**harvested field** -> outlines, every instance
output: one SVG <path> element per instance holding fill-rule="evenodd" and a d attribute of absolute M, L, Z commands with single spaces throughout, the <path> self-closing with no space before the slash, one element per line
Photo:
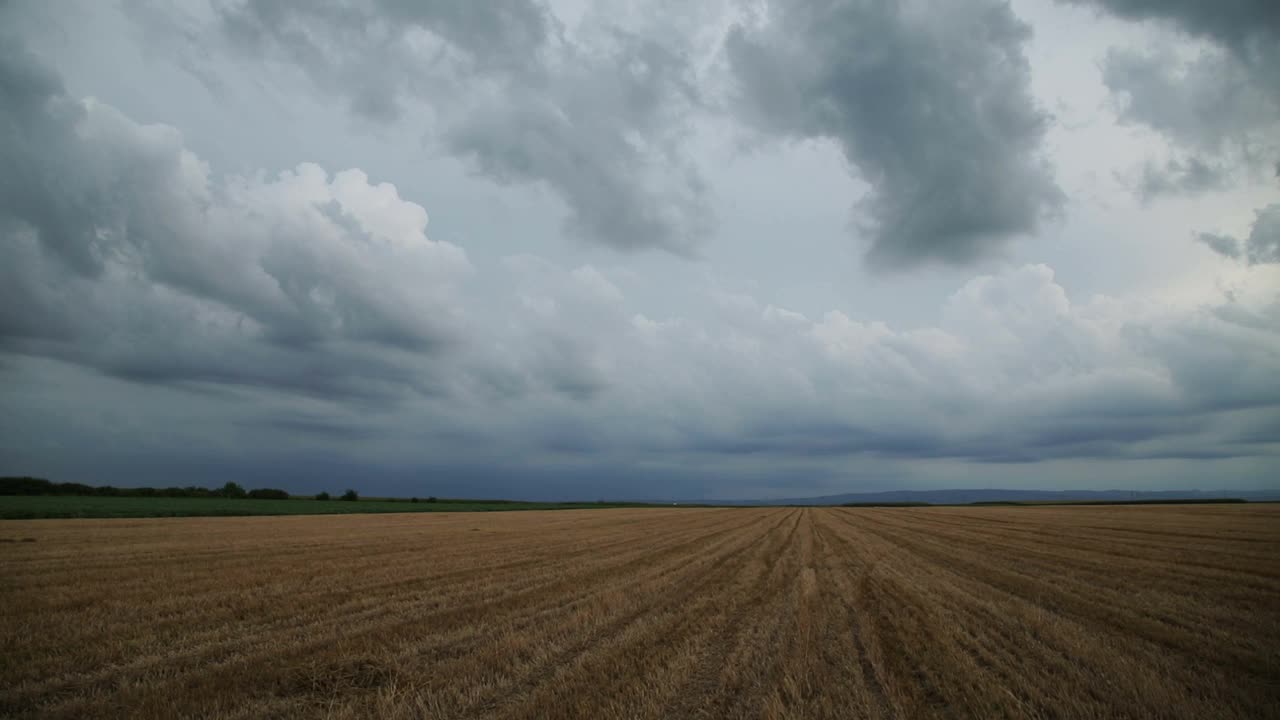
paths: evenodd
<path fill-rule="evenodd" d="M 195 519 L 6 521 L 0 524 L 0 715 L 21 717 L 650 718 L 1024 718 L 1280 718 L 1280 505 L 1162 506 L 1158 507 L 629 509 L 556 512 Z"/>

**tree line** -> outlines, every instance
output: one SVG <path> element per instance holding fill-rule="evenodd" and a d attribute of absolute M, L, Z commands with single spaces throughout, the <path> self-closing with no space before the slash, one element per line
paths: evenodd
<path fill-rule="evenodd" d="M 220 488 L 207 488 L 194 486 L 157 488 L 149 487 L 135 487 L 125 488 L 110 486 L 92 486 L 79 483 L 55 483 L 45 479 L 30 477 L 0 477 L 0 496 L 36 495 L 41 496 L 57 495 L 68 496 L 133 497 L 216 498 L 232 498 L 288 500 L 291 495 L 283 489 L 267 488 L 246 489 L 237 483 L 229 481 Z M 359 499 L 358 492 L 349 489 L 337 499 L 345 501 L 355 501 Z M 318 500 L 330 500 L 331 496 L 325 491 L 313 497 Z"/>

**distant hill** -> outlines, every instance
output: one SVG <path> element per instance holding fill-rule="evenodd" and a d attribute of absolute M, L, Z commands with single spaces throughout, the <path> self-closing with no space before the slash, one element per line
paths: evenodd
<path fill-rule="evenodd" d="M 1002 502 L 1138 501 L 1183 500 L 1208 500 L 1222 498 L 1237 498 L 1252 501 L 1280 501 L 1280 490 L 1248 491 L 1223 490 L 1219 491 L 1190 490 L 1186 491 L 1070 490 L 1059 491 L 992 489 L 963 489 L 959 490 L 905 490 L 865 493 L 850 493 L 815 497 L 749 501 L 744 501 L 739 504 L 758 505 L 837 505 L 849 503 L 870 504 L 960 504 Z"/>

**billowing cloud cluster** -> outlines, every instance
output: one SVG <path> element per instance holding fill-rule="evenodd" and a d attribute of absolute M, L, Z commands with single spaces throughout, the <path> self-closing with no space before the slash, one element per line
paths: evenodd
<path fill-rule="evenodd" d="M 380 122 L 397 118 L 408 105 L 427 109 L 433 120 L 432 136 L 450 153 L 467 159 L 483 174 L 499 182 L 546 183 L 569 205 L 568 230 L 581 239 L 621 249 L 659 248 L 692 255 L 713 226 L 703 174 L 690 159 L 685 140 L 693 119 L 714 114 L 695 58 L 724 52 L 741 101 L 728 104 L 729 115 L 756 129 L 784 137 L 832 139 L 873 191 L 857 208 L 857 223 L 871 238 L 869 258 L 879 267 L 901 268 L 930 263 L 962 264 L 998 253 L 1011 238 L 1032 232 L 1063 200 L 1040 147 L 1050 119 L 1032 100 L 1023 45 L 1031 33 L 1004 1 L 980 0 L 973 5 L 893 1 L 775 2 L 733 27 L 723 45 L 708 50 L 707 33 L 670 23 L 638 29 L 602 10 L 571 30 L 537 0 L 506 0 L 457 10 L 451 3 L 246 0 L 210 6 L 215 23 L 188 29 L 202 47 L 227 48 L 299 67 L 321 90 L 345 98 L 354 113 Z"/>
<path fill-rule="evenodd" d="M 1122 116 L 1160 132 L 1173 143 L 1176 155 L 1166 162 L 1162 173 L 1159 165 L 1148 166 L 1139 189 L 1148 197 L 1172 193 L 1190 193 L 1219 188 L 1230 181 L 1237 167 L 1270 170 L 1280 159 L 1280 42 L 1280 6 L 1268 0 L 1246 0 L 1231 3 L 1165 2 L 1142 0 L 1068 0 L 1080 4 L 1093 5 L 1126 20 L 1159 22 L 1205 43 L 1205 47 L 1190 59 L 1168 45 L 1152 49 L 1114 48 L 1105 59 L 1102 76 L 1110 89 L 1122 98 Z"/>
<path fill-rule="evenodd" d="M 0 340 L 8 350 L 46 354 L 88 364 L 115 375 L 150 381 L 204 380 L 355 394 L 374 392 L 381 378 L 369 374 L 394 370 L 394 355 L 374 354 L 377 349 L 430 354 L 449 343 L 460 321 L 450 290 L 470 269 L 462 249 L 426 238 L 427 215 L 421 207 L 400 199 L 392 185 L 371 185 L 360 171 L 347 171 L 330 178 L 316 165 L 304 165 L 271 179 L 262 175 L 215 180 L 172 127 L 139 125 L 105 104 L 68 98 L 56 77 L 11 41 L 0 43 L 0 121 L 7 130 L 0 142 L 0 223 L 6 260 L 0 268 Z"/>
<path fill-rule="evenodd" d="M 1033 232 L 1041 218 L 1059 204 L 1062 196 L 1039 149 L 1049 119 L 1034 103 L 1029 90 L 1029 67 L 1021 48 L 1031 32 L 1004 2 L 927 3 L 892 0 L 827 0 L 816 3 L 773 2 L 760 27 L 736 27 L 726 46 L 751 120 L 762 129 L 789 137 L 833 139 L 872 187 L 872 197 L 863 205 L 873 239 L 868 259 L 882 266 L 908 266 L 924 262 L 966 263 L 997 250 L 1013 236 Z"/>
<path fill-rule="evenodd" d="M 406 106 L 425 107 L 434 118 L 433 136 L 451 153 L 470 160 L 478 171 L 500 182 L 544 183 L 564 201 L 569 211 L 566 229 L 583 240 L 625 250 L 658 248 L 691 255 L 712 224 L 701 175 L 681 151 L 681 119 L 698 101 L 687 49 L 678 39 L 641 35 L 622 27 L 608 27 L 583 39 L 573 38 L 538 0 L 506 0 L 482 3 L 324 0 L 246 1 L 210 5 L 214 23 L 189 29 L 207 46 L 289 63 L 301 69 L 321 90 L 345 99 L 355 114 L 381 123 L 399 118 Z M 146 17 L 164 19 L 164 13 L 152 12 Z"/>
<path fill-rule="evenodd" d="M 1104 298 L 1073 306 L 1047 266 L 1028 266 L 999 275 L 974 278 L 951 296 L 938 326 L 901 332 L 880 323 L 858 322 L 837 311 L 816 319 L 747 298 L 724 304 L 719 322 L 708 325 L 630 315 L 613 295 L 595 295 L 593 322 L 576 313 L 580 343 L 572 356 L 593 368 L 601 388 L 597 404 L 574 406 L 578 422 L 598 443 L 616 450 L 646 445 L 664 452 L 732 455 L 822 457 L 960 458 L 985 462 L 1029 461 L 1069 457 L 1182 457 L 1262 450 L 1257 448 L 1221 446 L 1224 412 L 1275 413 L 1280 397 L 1258 370 L 1274 366 L 1280 305 L 1273 296 L 1174 310 Z M 555 284 L 585 291 L 586 278 L 574 273 Z M 606 423 L 597 422 L 600 413 L 619 415 Z"/>

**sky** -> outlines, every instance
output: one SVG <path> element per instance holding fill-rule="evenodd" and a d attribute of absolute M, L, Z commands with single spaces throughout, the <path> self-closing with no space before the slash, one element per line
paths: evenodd
<path fill-rule="evenodd" d="M 1280 5 L 1271 0 L 946 0 L 597 0 L 0 0 L 0 473 L 110 485 L 243 485 L 385 494 L 552 499 L 760 499 L 899 489 L 1277 489 L 1280 480 Z"/>

